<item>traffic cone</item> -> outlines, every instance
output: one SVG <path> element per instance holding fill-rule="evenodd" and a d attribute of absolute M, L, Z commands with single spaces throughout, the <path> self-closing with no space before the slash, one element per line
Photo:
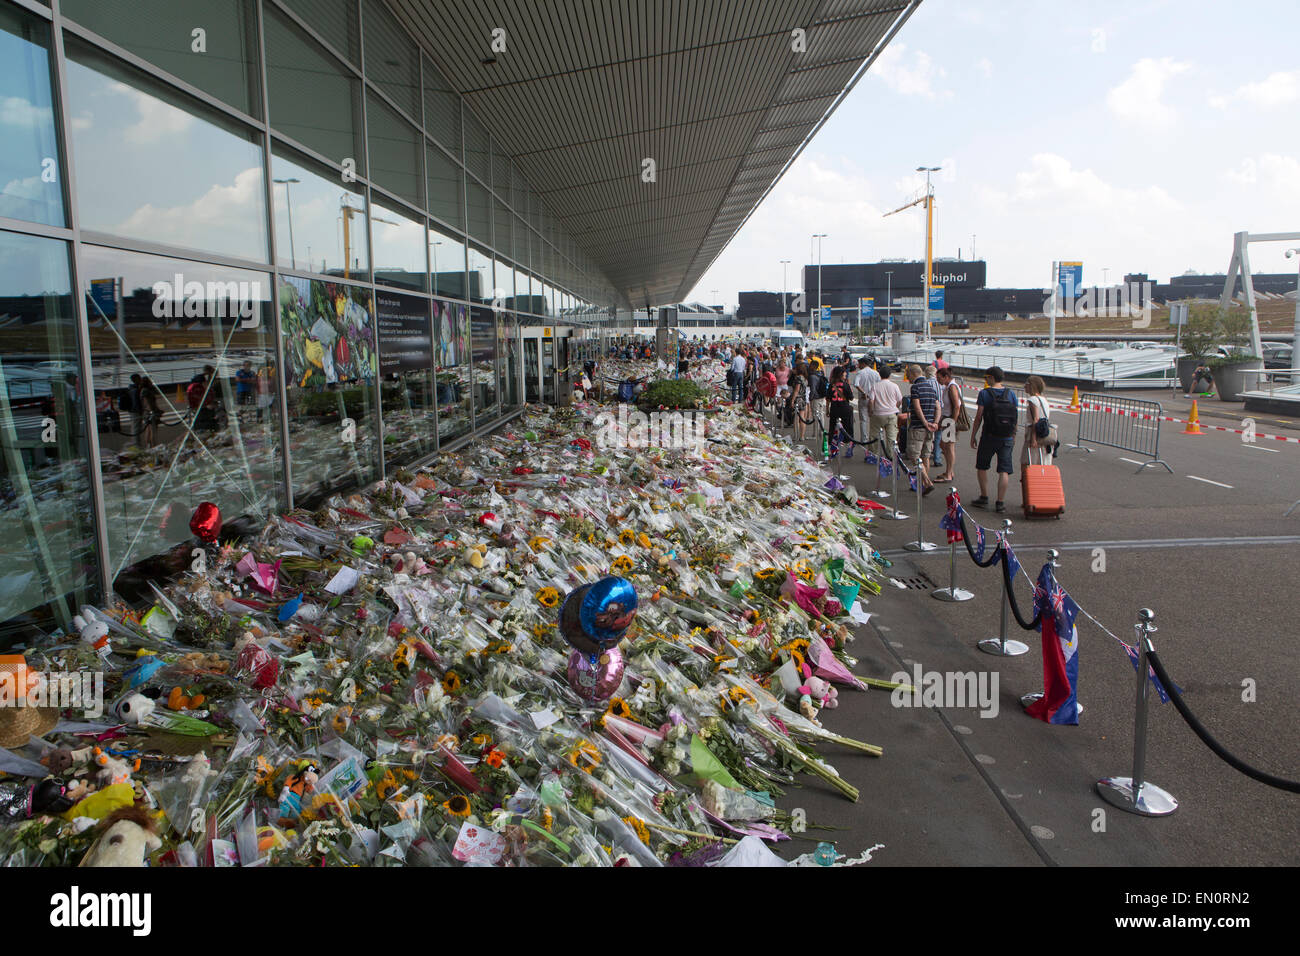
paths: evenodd
<path fill-rule="evenodd" d="M 1076 385 L 1073 390 L 1073 393 L 1070 405 L 1068 406 L 1066 410 L 1071 413 L 1077 413 L 1081 412 L 1080 398 L 1078 386 Z"/>
<path fill-rule="evenodd" d="M 1189 435 L 1199 435 L 1204 434 L 1200 428 L 1197 402 L 1194 398 L 1188 423 L 1183 433 Z"/>
<path fill-rule="evenodd" d="M 185 400 L 183 386 L 179 385 L 177 387 L 177 394 L 176 399 L 177 405 L 181 403 Z"/>

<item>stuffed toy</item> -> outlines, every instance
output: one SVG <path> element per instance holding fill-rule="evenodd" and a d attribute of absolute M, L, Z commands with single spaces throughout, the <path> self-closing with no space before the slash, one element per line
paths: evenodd
<path fill-rule="evenodd" d="M 111 645 L 108 638 L 109 629 L 107 624 L 94 615 L 93 608 L 83 607 L 80 614 L 73 617 L 73 625 L 78 628 L 80 639 L 83 643 L 92 648 L 101 659 L 107 660 L 112 651 Z"/>
<path fill-rule="evenodd" d="M 131 776 L 133 772 L 139 770 L 141 763 L 138 758 L 131 764 L 99 748 L 94 748 L 93 755 L 95 764 L 100 768 L 96 775 L 96 784 L 101 788 L 114 785 L 131 783 Z"/>
<path fill-rule="evenodd" d="M 40 762 L 48 768 L 52 776 L 61 777 L 70 770 L 79 770 L 85 767 L 91 762 L 93 754 L 91 745 L 74 750 L 64 747 L 56 748 L 49 751 L 41 756 Z"/>
<path fill-rule="evenodd" d="M 142 867 L 148 865 L 148 856 L 161 848 L 161 841 L 155 831 L 153 821 L 145 810 L 133 806 L 117 809 L 105 819 L 99 836 L 79 863 L 80 867 Z"/>
<path fill-rule="evenodd" d="M 125 724 L 139 725 L 147 721 L 157 707 L 155 701 L 138 692 L 128 696 L 117 703 L 113 709 L 115 716 Z"/>
<path fill-rule="evenodd" d="M 312 793 L 319 778 L 319 771 L 316 764 L 303 760 L 297 770 L 288 777 L 279 797 L 279 807 L 280 817 L 277 823 L 283 827 L 292 827 L 296 825 L 303 808 L 303 799 Z"/>

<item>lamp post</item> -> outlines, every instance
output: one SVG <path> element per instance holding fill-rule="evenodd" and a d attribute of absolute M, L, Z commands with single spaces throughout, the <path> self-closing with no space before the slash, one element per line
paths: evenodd
<path fill-rule="evenodd" d="M 1296 367 L 1296 352 L 1300 347 L 1300 272 L 1298 272 L 1296 305 L 1293 329 L 1292 352 L 1291 367 Z M 1300 248 L 1292 248 L 1285 251 L 1285 255 L 1288 259 L 1300 256 Z"/>
<path fill-rule="evenodd" d="M 788 313 L 787 296 L 787 291 L 788 287 L 787 280 L 787 268 L 791 260 L 784 259 L 779 261 L 783 267 L 782 296 L 782 307 L 781 326 L 785 327 L 786 317 Z"/>
<path fill-rule="evenodd" d="M 822 258 L 822 243 L 817 241 L 817 250 L 818 282 L 816 328 L 817 332 L 821 333 L 822 309 L 822 276 L 821 272 Z M 821 240 L 827 237 L 827 234 L 814 234 L 812 237 L 814 240 Z"/>
<path fill-rule="evenodd" d="M 274 183 L 286 185 L 286 207 L 288 218 L 288 226 L 291 248 L 291 268 L 296 269 L 296 256 L 294 248 L 293 230 L 292 223 L 292 210 L 289 193 L 289 185 L 301 181 L 296 178 L 280 178 L 272 180 Z"/>
<path fill-rule="evenodd" d="M 930 292 L 932 264 L 933 193 L 931 183 L 931 172 L 940 171 L 941 167 L 917 167 L 916 171 L 926 173 L 926 191 L 925 200 L 927 217 L 926 230 L 926 251 L 925 270 L 923 288 L 923 330 L 926 341 L 930 339 Z"/>
<path fill-rule="evenodd" d="M 886 330 L 892 330 L 892 270 L 886 270 L 887 282 L 886 320 Z"/>

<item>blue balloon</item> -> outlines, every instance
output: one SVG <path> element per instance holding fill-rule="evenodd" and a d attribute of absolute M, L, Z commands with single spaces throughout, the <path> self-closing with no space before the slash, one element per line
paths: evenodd
<path fill-rule="evenodd" d="M 601 579 L 592 585 L 581 598 L 579 619 L 583 632 L 594 641 L 603 645 L 617 643 L 635 616 L 638 605 L 637 593 L 632 583 L 621 577 L 612 576 Z"/>

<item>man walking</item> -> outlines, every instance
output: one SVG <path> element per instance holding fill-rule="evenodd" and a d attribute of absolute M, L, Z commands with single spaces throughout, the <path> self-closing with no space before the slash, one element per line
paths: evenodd
<path fill-rule="evenodd" d="M 1012 470 L 1012 463 L 1018 415 L 1018 403 L 1014 392 L 1004 386 L 1004 372 L 999 366 L 992 366 L 985 372 L 985 387 L 978 395 L 976 416 L 971 429 L 971 447 L 977 450 L 976 466 L 980 495 L 972 504 L 976 508 L 988 508 L 988 472 L 993 456 L 997 455 L 997 495 L 995 509 L 999 514 L 1005 511 L 1005 496 Z"/>

